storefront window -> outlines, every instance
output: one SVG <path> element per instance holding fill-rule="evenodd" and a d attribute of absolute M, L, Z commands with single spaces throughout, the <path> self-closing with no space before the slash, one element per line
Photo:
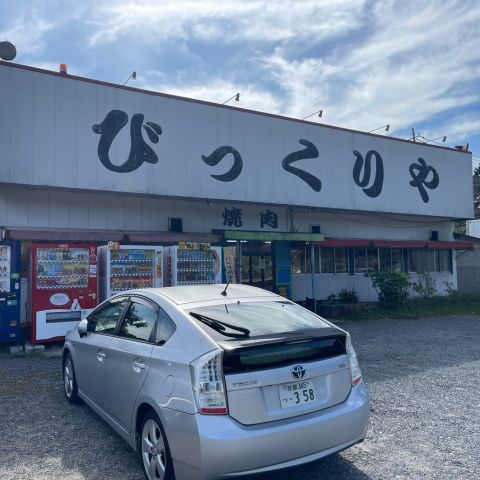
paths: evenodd
<path fill-rule="evenodd" d="M 320 255 L 321 259 L 321 273 L 335 273 L 335 259 L 334 248 L 321 248 L 320 251 L 321 251 Z"/>
<path fill-rule="evenodd" d="M 439 271 L 442 272 L 452 272 L 452 254 L 451 250 L 439 250 L 438 253 L 438 259 Z"/>
<path fill-rule="evenodd" d="M 302 274 L 311 273 L 310 245 L 306 244 L 297 247 L 291 248 L 291 270 L 292 274 Z"/>
<path fill-rule="evenodd" d="M 445 261 L 445 257 L 440 260 L 439 252 L 435 250 L 407 250 L 408 266 L 408 272 L 428 272 L 447 271 L 451 271 L 451 267 L 450 252 L 446 250 L 447 254 Z M 442 266 L 440 263 L 442 261 Z"/>
<path fill-rule="evenodd" d="M 407 250 L 408 262 L 408 272 L 429 272 L 428 251 L 424 250 Z"/>
<path fill-rule="evenodd" d="M 311 248 L 314 248 L 314 273 L 329 274 L 346 274 L 351 273 L 349 251 L 353 261 L 353 273 L 358 274 L 364 274 L 369 271 L 382 270 L 400 272 L 404 271 L 404 251 L 408 265 L 408 272 L 416 273 L 423 272 L 452 272 L 452 251 L 446 250 L 406 249 L 385 247 L 381 248 L 348 248 L 311 246 L 310 243 L 291 247 L 291 268 L 292 274 L 311 274 Z"/>
<path fill-rule="evenodd" d="M 354 272 L 357 273 L 362 274 L 366 273 L 367 269 L 367 264 L 366 249 L 364 248 L 355 248 L 354 251 Z"/>
<path fill-rule="evenodd" d="M 390 248 L 379 248 L 379 263 L 380 261 L 379 267 L 381 270 L 385 270 L 390 271 L 392 266 L 392 249 Z"/>
<path fill-rule="evenodd" d="M 368 248 L 367 251 L 367 260 L 368 270 L 371 271 L 378 270 L 379 266 L 378 251 L 378 249 L 374 248 Z"/>
<path fill-rule="evenodd" d="M 295 248 L 291 249 L 290 257 L 291 259 L 291 274 L 299 274 L 304 273 L 305 267 L 305 262 L 304 247 L 302 248 Z"/>
<path fill-rule="evenodd" d="M 399 272 L 403 271 L 403 260 L 402 249 L 396 248 L 392 248 L 391 251 L 392 271 Z"/>
<path fill-rule="evenodd" d="M 335 273 L 349 273 L 348 262 L 348 249 L 346 248 L 335 248 Z"/>

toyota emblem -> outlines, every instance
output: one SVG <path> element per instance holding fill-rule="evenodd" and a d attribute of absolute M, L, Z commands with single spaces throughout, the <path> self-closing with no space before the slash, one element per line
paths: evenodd
<path fill-rule="evenodd" d="M 291 373 L 292 377 L 296 379 L 300 379 L 304 377 L 306 373 L 306 371 L 304 367 L 300 365 L 296 365 L 298 366 L 294 366 L 291 370 Z"/>

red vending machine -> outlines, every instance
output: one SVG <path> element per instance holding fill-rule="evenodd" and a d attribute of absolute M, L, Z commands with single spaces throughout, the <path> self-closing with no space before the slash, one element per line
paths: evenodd
<path fill-rule="evenodd" d="M 62 341 L 68 331 L 76 326 L 80 319 L 85 317 L 97 304 L 98 300 L 97 281 L 97 247 L 92 245 L 38 244 L 31 247 L 31 276 L 30 280 L 31 290 L 31 342 L 36 343 Z"/>

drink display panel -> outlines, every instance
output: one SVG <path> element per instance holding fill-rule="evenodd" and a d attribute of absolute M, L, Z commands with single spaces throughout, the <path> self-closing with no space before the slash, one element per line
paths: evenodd
<path fill-rule="evenodd" d="M 36 288 L 39 290 L 45 290 L 75 288 L 85 288 L 88 286 L 89 268 L 89 248 L 40 248 L 37 250 L 36 265 Z"/>
<path fill-rule="evenodd" d="M 155 287 L 155 278 L 162 278 L 162 264 L 161 253 L 153 249 L 124 249 L 114 250 L 110 251 L 110 290 L 111 294 L 131 289 Z M 159 257 L 156 262 L 156 256 Z"/>
<path fill-rule="evenodd" d="M 216 275 L 215 254 L 210 250 L 182 249 L 178 249 L 177 254 L 177 285 L 215 284 L 216 283 L 215 279 Z"/>
<path fill-rule="evenodd" d="M 10 256 L 11 254 L 10 250 L 10 246 L 0 245 L 0 292 L 9 293 L 11 284 L 10 279 L 10 264 L 11 260 Z"/>

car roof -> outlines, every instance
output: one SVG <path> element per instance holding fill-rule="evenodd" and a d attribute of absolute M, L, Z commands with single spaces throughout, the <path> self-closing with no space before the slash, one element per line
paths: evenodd
<path fill-rule="evenodd" d="M 225 290 L 226 284 L 213 284 L 209 285 L 191 285 L 170 287 L 143 289 L 142 290 L 147 293 L 159 295 L 173 302 L 178 305 L 203 302 L 233 300 L 249 298 L 251 299 L 270 298 L 279 298 L 277 294 L 255 287 L 246 285 L 230 284 L 227 289 L 227 295 L 223 296 L 221 292 Z M 133 292 L 141 293 L 138 290 Z"/>

